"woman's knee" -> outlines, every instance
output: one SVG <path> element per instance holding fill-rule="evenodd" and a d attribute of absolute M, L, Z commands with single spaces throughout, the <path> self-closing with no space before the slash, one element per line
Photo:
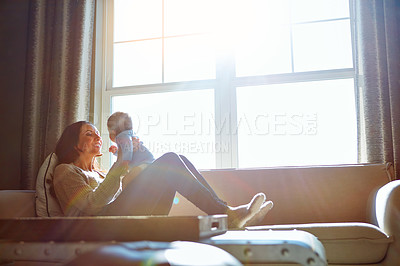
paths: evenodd
<path fill-rule="evenodd" d="M 179 154 L 179 156 L 182 160 L 186 161 L 184 160 L 188 160 L 186 156 Z"/>
<path fill-rule="evenodd" d="M 177 154 L 173 152 L 168 152 L 164 154 L 163 154 L 158 160 L 165 162 L 172 163 L 181 162 L 180 156 Z"/>

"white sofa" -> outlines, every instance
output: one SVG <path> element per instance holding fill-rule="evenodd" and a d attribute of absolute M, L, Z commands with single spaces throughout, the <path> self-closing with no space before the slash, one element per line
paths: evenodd
<path fill-rule="evenodd" d="M 400 180 L 392 180 L 390 164 L 371 164 L 369 165 L 351 165 L 304 167 L 290 167 L 255 169 L 246 169 L 206 170 L 202 171 L 203 175 L 222 198 L 232 205 L 240 204 L 249 200 L 254 193 L 261 191 L 265 192 L 268 198 L 274 201 L 274 209 L 257 225 L 246 228 L 249 230 L 303 230 L 315 235 L 324 245 L 329 265 L 400 265 L 400 227 Z M 0 218 L 23 217 L 30 217 L 35 216 L 35 191 L 5 190 L 0 192 Z M 173 205 L 170 216 L 202 215 L 202 212 L 180 195 L 177 195 L 179 202 Z"/>

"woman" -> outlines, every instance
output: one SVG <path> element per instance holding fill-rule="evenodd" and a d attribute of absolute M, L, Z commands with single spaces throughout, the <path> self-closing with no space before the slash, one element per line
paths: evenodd
<path fill-rule="evenodd" d="M 265 195 L 261 193 L 255 195 L 250 203 L 236 207 L 229 206 L 220 199 L 193 165 L 185 157 L 172 153 L 166 153 L 143 170 L 135 168 L 127 172 L 126 165 L 117 160 L 106 176 L 96 169 L 96 157 L 101 156 L 102 139 L 97 129 L 92 124 L 82 121 L 69 125 L 64 131 L 57 144 L 55 152 L 59 161 L 54 173 L 54 189 L 65 216 L 118 215 L 167 215 L 171 208 L 174 196 L 177 191 L 207 214 L 228 214 L 228 228 L 239 228 L 255 219 L 260 220 L 273 206 L 271 201 L 265 202 Z M 123 184 L 125 180 L 130 180 L 128 184 Z"/>

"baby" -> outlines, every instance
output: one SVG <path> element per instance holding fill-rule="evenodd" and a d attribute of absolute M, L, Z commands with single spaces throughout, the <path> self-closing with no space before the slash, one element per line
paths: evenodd
<path fill-rule="evenodd" d="M 109 151 L 115 155 L 119 155 L 123 163 L 127 163 L 130 169 L 137 166 L 141 166 L 151 164 L 155 159 L 151 152 L 143 145 L 134 134 L 132 128 L 132 120 L 130 116 L 126 113 L 122 112 L 116 112 L 108 118 L 107 125 L 110 139 L 117 144 L 118 147 L 114 146 L 114 145 L 110 147 Z"/>

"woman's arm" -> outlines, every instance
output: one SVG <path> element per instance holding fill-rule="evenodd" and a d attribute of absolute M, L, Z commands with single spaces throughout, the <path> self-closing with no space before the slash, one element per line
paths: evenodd
<path fill-rule="evenodd" d="M 54 175 L 54 186 L 56 194 L 65 215 L 70 216 L 97 215 L 101 211 L 103 207 L 109 203 L 120 190 L 120 176 L 123 172 L 123 169 L 113 166 L 102 183 L 97 183 L 78 168 L 70 164 L 62 164 L 56 167 Z"/>

